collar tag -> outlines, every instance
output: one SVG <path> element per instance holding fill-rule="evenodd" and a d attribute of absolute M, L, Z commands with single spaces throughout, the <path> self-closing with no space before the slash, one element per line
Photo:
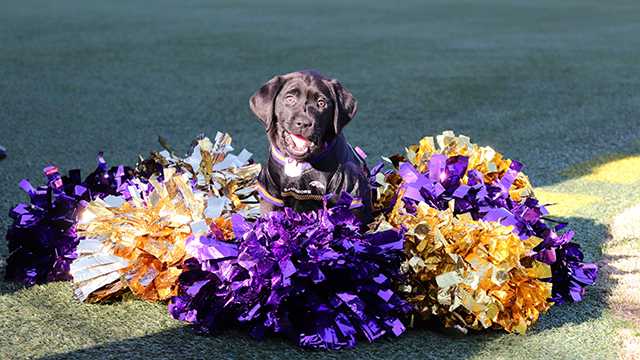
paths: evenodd
<path fill-rule="evenodd" d="M 303 163 L 301 163 L 293 159 L 287 158 L 285 158 L 284 171 L 285 175 L 286 175 L 290 177 L 298 177 L 302 174 L 303 168 Z"/>

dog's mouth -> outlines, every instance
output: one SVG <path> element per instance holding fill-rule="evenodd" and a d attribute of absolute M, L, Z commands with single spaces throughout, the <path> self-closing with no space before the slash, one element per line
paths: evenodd
<path fill-rule="evenodd" d="M 286 151 L 295 159 L 303 159 L 307 157 L 314 149 L 315 145 L 312 141 L 305 137 L 301 135 L 291 133 L 285 130 L 283 136 L 286 147 Z"/>

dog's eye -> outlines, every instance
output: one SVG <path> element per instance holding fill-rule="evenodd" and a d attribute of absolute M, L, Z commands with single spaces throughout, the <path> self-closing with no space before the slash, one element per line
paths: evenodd
<path fill-rule="evenodd" d="M 295 105 L 296 101 L 297 103 L 297 98 L 292 94 L 290 94 L 285 97 L 285 103 L 288 105 Z"/>
<path fill-rule="evenodd" d="M 321 108 L 325 108 L 327 105 L 326 101 L 323 99 L 319 99 L 318 102 L 318 106 Z"/>

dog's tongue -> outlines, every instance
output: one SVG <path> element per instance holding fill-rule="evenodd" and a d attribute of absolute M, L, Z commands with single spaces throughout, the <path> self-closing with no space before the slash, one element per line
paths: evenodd
<path fill-rule="evenodd" d="M 295 144 L 296 148 L 301 149 L 305 149 L 308 145 L 309 141 L 305 138 L 301 136 L 293 134 L 291 134 L 291 137 Z"/>

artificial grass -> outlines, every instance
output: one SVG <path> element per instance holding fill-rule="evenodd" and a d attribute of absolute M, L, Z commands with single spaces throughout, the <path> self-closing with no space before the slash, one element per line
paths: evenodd
<path fill-rule="evenodd" d="M 331 1 L 307 3 L 278 1 L 262 2 L 237 1 L 69 1 L 1 0 L 0 13 L 0 144 L 7 148 L 8 157 L 0 163 L 0 231 L 9 227 L 8 209 L 27 198 L 16 185 L 25 176 L 39 183 L 43 166 L 53 162 L 66 170 L 78 166 L 88 174 L 100 149 L 112 163 L 135 163 L 136 155 L 157 148 L 157 134 L 166 137 L 182 152 L 199 132 L 230 131 L 237 147 L 247 147 L 260 162 L 265 159 L 266 142 L 261 127 L 248 111 L 248 96 L 273 75 L 303 68 L 316 68 L 339 79 L 359 100 L 359 114 L 346 131 L 349 141 L 367 150 L 372 164 L 381 155 L 395 153 L 424 135 L 452 129 L 524 162 L 532 182 L 546 191 L 595 196 L 600 200 L 571 210 L 563 219 L 570 221 L 590 260 L 600 260 L 607 235 L 606 225 L 614 214 L 640 201 L 639 182 L 612 184 L 590 180 L 587 174 L 603 159 L 631 157 L 640 154 L 640 80 L 635 75 L 640 69 L 640 3 L 633 1 L 461 1 Z M 456 338 L 428 330 L 413 330 L 399 338 L 340 352 L 305 352 L 278 338 L 259 343 L 233 330 L 216 337 L 200 337 L 170 318 L 164 305 L 130 301 L 109 305 L 87 305 L 74 302 L 69 283 L 57 283 L 25 289 L 7 282 L 0 282 L 0 358 L 45 357 L 120 358 L 190 358 L 213 357 L 254 358 L 472 358 L 485 359 L 616 358 L 618 349 L 617 329 L 624 325 L 604 305 L 611 281 L 604 276 L 579 305 L 554 307 L 525 337 L 495 332 Z M 8 250 L 3 242 L 0 255 L 5 258 Z"/>

